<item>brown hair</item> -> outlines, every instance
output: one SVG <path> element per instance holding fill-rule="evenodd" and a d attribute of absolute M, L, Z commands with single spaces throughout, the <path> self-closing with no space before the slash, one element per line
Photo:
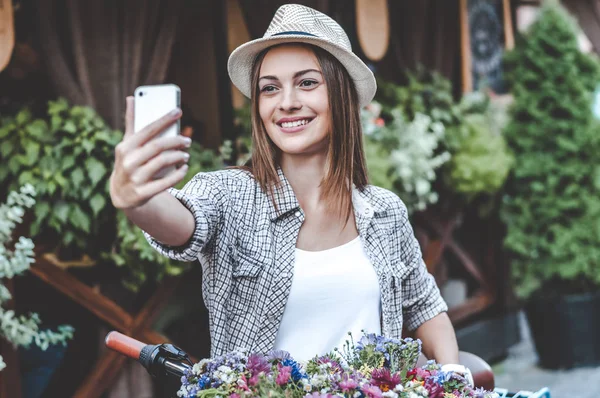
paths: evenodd
<path fill-rule="evenodd" d="M 328 91 L 330 118 L 330 126 L 326 176 L 322 182 L 321 198 L 328 202 L 329 207 L 338 211 L 347 223 L 352 211 L 352 183 L 361 191 L 367 183 L 367 172 L 363 147 L 359 103 L 355 86 L 345 67 L 334 57 L 323 49 L 307 44 L 314 53 L 319 63 Z M 251 80 L 252 92 L 251 105 L 253 146 L 251 160 L 246 168 L 251 171 L 263 190 L 274 200 L 273 193 L 280 183 L 277 171 L 279 150 L 269 137 L 260 116 L 258 99 L 260 92 L 258 83 L 261 65 L 271 47 L 262 51 L 256 58 L 253 65 Z"/>

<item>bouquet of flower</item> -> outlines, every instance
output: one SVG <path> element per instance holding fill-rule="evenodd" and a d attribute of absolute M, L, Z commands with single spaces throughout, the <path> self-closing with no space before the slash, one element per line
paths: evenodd
<path fill-rule="evenodd" d="M 421 349 L 421 341 L 408 338 L 400 340 L 366 333 L 355 345 L 351 337 L 342 350 L 336 350 L 324 356 L 317 356 L 305 363 L 300 363 L 293 359 L 288 352 L 278 350 L 262 355 L 239 350 L 211 359 L 205 359 L 196 364 L 182 379 L 182 385 L 178 393 L 178 397 L 226 397 L 230 398 L 259 397 L 285 398 L 316 397 L 416 398 L 420 397 L 443 398 L 468 397 L 483 398 L 497 398 L 497 393 L 473 388 L 461 374 L 443 371 L 440 365 L 432 361 L 419 368 L 415 368 Z"/>

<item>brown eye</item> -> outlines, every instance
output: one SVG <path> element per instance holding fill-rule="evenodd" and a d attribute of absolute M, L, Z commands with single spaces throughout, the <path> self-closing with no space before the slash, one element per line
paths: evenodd
<path fill-rule="evenodd" d="M 275 87 L 271 85 L 268 85 L 264 87 L 259 91 L 262 92 L 273 92 L 275 89 Z"/>
<path fill-rule="evenodd" d="M 303 80 L 300 84 L 301 87 L 313 87 L 313 86 L 318 84 L 318 82 L 314 80 Z"/>

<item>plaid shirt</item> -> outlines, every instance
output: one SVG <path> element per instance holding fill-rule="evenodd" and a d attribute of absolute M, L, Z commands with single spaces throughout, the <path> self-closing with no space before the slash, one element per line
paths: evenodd
<path fill-rule="evenodd" d="M 193 236 L 185 246 L 177 247 L 166 246 L 145 234 L 151 245 L 162 254 L 176 260 L 189 261 L 199 260 L 203 268 L 202 294 L 209 313 L 211 340 L 211 355 L 220 355 L 241 347 L 265 353 L 273 347 L 292 283 L 296 241 L 304 218 L 304 214 L 287 180 L 279 168 L 282 189 L 275 192 L 276 208 L 248 171 L 229 169 L 207 173 L 198 173 L 182 190 L 170 189 L 171 194 L 181 201 L 194 215 L 196 226 Z M 408 220 L 406 207 L 396 195 L 379 187 L 369 186 L 362 192 L 354 189 L 353 200 L 356 223 L 361 241 L 378 277 L 381 294 L 382 333 L 386 336 L 400 338 L 404 324 L 410 331 L 447 309 L 434 280 L 424 264 L 419 246 Z"/>

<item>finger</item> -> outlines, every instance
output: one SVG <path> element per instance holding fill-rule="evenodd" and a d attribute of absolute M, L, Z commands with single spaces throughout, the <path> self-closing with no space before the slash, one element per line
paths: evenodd
<path fill-rule="evenodd" d="M 125 133 L 124 138 L 131 136 L 134 132 L 134 101 L 135 101 L 133 96 L 128 96 L 126 99 L 126 104 L 125 127 Z"/>
<path fill-rule="evenodd" d="M 167 128 L 176 122 L 181 116 L 181 111 L 178 107 L 166 114 L 155 121 L 134 134 L 132 138 L 132 142 L 134 146 L 140 146 L 144 144 L 151 139 L 161 133 Z"/>
<path fill-rule="evenodd" d="M 140 148 L 137 149 L 129 154 L 124 162 L 124 166 L 126 170 L 135 170 L 139 167 L 145 164 L 153 158 L 163 152 L 171 150 L 180 150 L 191 147 L 191 138 L 180 136 L 171 137 L 160 137 L 148 142 Z"/>
<path fill-rule="evenodd" d="M 132 179 L 138 183 L 142 184 L 152 180 L 154 175 L 164 168 L 171 166 L 175 166 L 182 163 L 186 163 L 189 159 L 189 154 L 183 151 L 171 150 L 170 151 L 166 151 L 151 159 L 149 162 L 142 166 L 133 174 Z"/>
<path fill-rule="evenodd" d="M 188 165 L 185 165 L 180 168 L 175 170 L 164 177 L 159 179 L 154 180 L 150 182 L 145 185 L 140 189 L 140 193 L 145 197 L 152 197 L 161 192 L 165 191 L 165 190 L 174 186 L 184 179 L 187 173 L 188 169 Z"/>

